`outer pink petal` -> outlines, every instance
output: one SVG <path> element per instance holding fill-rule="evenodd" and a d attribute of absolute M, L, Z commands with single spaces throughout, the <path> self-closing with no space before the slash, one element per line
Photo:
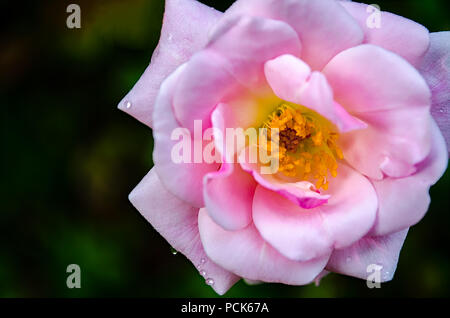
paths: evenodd
<path fill-rule="evenodd" d="M 225 231 L 211 219 L 205 209 L 200 209 L 198 221 L 201 239 L 207 255 L 216 263 L 239 276 L 244 277 L 247 279 L 268 282 L 275 282 L 293 285 L 301 285 L 309 283 L 321 272 L 328 260 L 329 255 L 307 262 L 297 262 L 288 259 L 279 254 L 276 250 L 263 240 L 256 229 L 253 224 L 242 230 L 236 231 Z"/>
<path fill-rule="evenodd" d="M 326 203 L 331 195 L 320 194 L 319 192 L 312 183 L 307 181 L 293 182 L 282 181 L 273 174 L 262 174 L 260 170 L 261 166 L 255 163 L 253 163 L 247 158 L 251 151 L 256 151 L 251 149 L 255 146 L 251 146 L 244 149 L 240 154 L 238 158 L 242 168 L 243 169 L 251 174 L 258 184 L 265 188 L 276 192 L 302 208 L 310 209 Z"/>
<path fill-rule="evenodd" d="M 250 174 L 243 171 L 238 164 L 223 163 L 219 171 L 207 174 L 204 179 L 204 201 L 209 214 L 215 222 L 226 230 L 238 230 L 244 228 L 252 222 L 252 205 L 254 192 L 256 187 L 256 183 Z"/>
<path fill-rule="evenodd" d="M 192 55 L 203 47 L 206 43 L 209 30 L 214 26 L 222 13 L 206 6 L 195 0 L 166 0 L 165 11 L 159 44 L 153 54 L 150 64 L 133 88 L 122 100 L 117 107 L 149 126 L 152 126 L 152 114 L 155 100 L 161 84 L 167 76 L 175 70 L 180 65 L 187 61 Z"/>
<path fill-rule="evenodd" d="M 240 278 L 210 261 L 206 261 L 207 257 L 204 251 L 199 235 L 197 217 L 198 213 L 198 209 L 190 206 L 186 203 L 178 199 L 165 189 L 159 179 L 153 168 L 129 195 L 129 199 L 136 208 L 151 224 L 171 245 L 175 249 L 183 254 L 196 266 L 201 265 L 201 270 L 205 271 L 208 277 L 214 280 L 213 288 L 219 295 L 223 294 Z"/>
<path fill-rule="evenodd" d="M 416 67 L 420 62 L 429 45 L 429 34 L 427 29 L 423 26 L 409 19 L 384 11 L 380 11 L 380 28 L 370 28 L 367 23 L 373 11 L 366 12 L 369 5 L 353 2 L 339 2 L 356 20 L 364 32 L 364 43 L 368 43 L 377 45 L 395 53 L 401 56 Z"/>
<path fill-rule="evenodd" d="M 187 65 L 186 71 L 181 78 L 174 101 L 175 115 L 182 125 L 192 130 L 194 120 L 201 120 L 205 123 L 204 128 L 210 127 L 210 116 L 213 109 L 219 102 L 226 102 L 241 94 L 245 85 L 254 88 L 258 88 L 265 84 L 263 76 L 263 65 L 266 60 L 285 53 L 300 54 L 300 43 L 296 34 L 287 24 L 277 21 L 253 17 L 239 17 L 231 20 L 223 20 L 212 34 L 211 39 L 205 50 L 194 55 Z"/>
<path fill-rule="evenodd" d="M 259 16 L 283 21 L 289 24 L 297 32 L 302 43 L 302 59 L 307 62 L 312 69 L 319 70 L 334 56 L 341 51 L 362 43 L 363 37 L 363 33 L 357 23 L 336 1 L 330 0 L 238 0 L 224 14 L 225 17 L 240 15 L 246 15 Z"/>
<path fill-rule="evenodd" d="M 322 73 L 315 71 L 311 73 L 309 66 L 301 60 L 291 55 L 283 55 L 272 60 L 267 61 L 265 65 L 265 73 L 267 80 L 277 96 L 285 100 L 296 104 L 305 106 L 313 110 L 327 118 L 335 124 L 341 132 L 365 128 L 367 125 L 347 113 L 346 110 L 333 100 L 333 92 L 326 79 Z"/>
<path fill-rule="evenodd" d="M 330 187 L 328 191 L 332 195 L 328 203 L 312 209 L 302 209 L 274 192 L 258 186 L 256 190 L 253 205 L 253 220 L 262 237 L 282 254 L 291 259 L 301 261 L 306 261 L 331 252 L 335 248 L 342 248 L 350 245 L 362 238 L 370 229 L 375 221 L 377 206 L 377 199 L 375 191 L 369 181 L 359 173 L 344 165 L 340 165 L 337 178 L 330 180 Z"/>
<path fill-rule="evenodd" d="M 433 121 L 432 128 L 432 149 L 428 157 L 418 165 L 418 171 L 411 176 L 404 178 L 388 178 L 378 181 L 372 181 L 379 199 L 379 209 L 374 227 L 371 231 L 371 235 L 383 235 L 402 230 L 415 224 L 420 221 L 427 211 L 430 202 L 429 189 L 443 174 L 446 169 L 448 161 L 448 155 L 444 140 L 436 124 Z"/>
<path fill-rule="evenodd" d="M 204 162 L 195 164 L 194 151 L 191 149 L 191 159 L 192 163 L 175 163 L 172 158 L 172 150 L 175 145 L 181 141 L 171 139 L 174 129 L 180 129 L 179 125 L 174 116 L 172 109 L 173 95 L 180 75 L 185 69 L 185 64 L 179 68 L 166 79 L 161 86 L 160 92 L 155 104 L 153 133 L 154 139 L 154 148 L 153 157 L 156 170 L 166 188 L 176 196 L 196 207 L 200 207 L 204 206 L 202 184 L 204 175 L 210 172 L 218 170 L 219 166 L 217 163 L 208 164 Z M 192 137 L 189 131 L 184 131 L 187 139 Z M 192 140 L 191 144 L 195 145 L 195 140 Z"/>
<path fill-rule="evenodd" d="M 334 251 L 326 268 L 327 270 L 363 279 L 367 279 L 373 272 L 368 272 L 368 265 L 375 264 L 382 266 L 380 278 L 382 282 L 388 281 L 392 279 L 396 269 L 400 252 L 407 234 L 408 229 L 399 232 L 384 236 L 365 237 L 348 248 Z"/>
<path fill-rule="evenodd" d="M 432 99 L 431 112 L 445 138 L 447 145 L 447 149 L 450 149 L 450 31 L 430 33 L 430 46 L 419 69 L 426 80 L 432 92 Z"/>
<path fill-rule="evenodd" d="M 346 110 L 355 115 L 369 125 L 368 129 L 352 132 L 347 136 L 343 135 L 342 139 L 344 143 L 344 156 L 350 163 L 360 171 L 374 179 L 381 179 L 385 173 L 391 176 L 401 177 L 412 173 L 415 164 L 423 160 L 428 154 L 430 150 L 429 118 L 430 92 L 425 81 L 416 69 L 399 56 L 374 45 L 366 44 L 345 51 L 333 58 L 323 71 L 333 89 L 335 98 Z"/>

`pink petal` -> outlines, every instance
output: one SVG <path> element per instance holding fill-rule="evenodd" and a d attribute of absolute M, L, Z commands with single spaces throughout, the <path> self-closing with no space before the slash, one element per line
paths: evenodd
<path fill-rule="evenodd" d="M 207 174 L 204 179 L 204 197 L 205 205 L 211 218 L 219 225 L 226 230 L 239 230 L 245 228 L 252 220 L 252 205 L 254 192 L 256 187 L 256 183 L 250 174 L 243 171 L 238 164 L 233 164 L 223 163 L 219 171 Z"/>
<path fill-rule="evenodd" d="M 298 95 L 296 103 L 307 107 L 315 111 L 331 121 L 336 125 L 340 132 L 345 132 L 362 129 L 368 127 L 365 123 L 349 114 L 345 109 L 333 100 L 333 94 L 332 90 L 323 74 L 319 72 L 313 72 L 307 82 L 302 86 L 298 92 Z"/>
<path fill-rule="evenodd" d="M 381 266 L 380 278 L 382 283 L 392 279 L 396 269 L 400 252 L 407 234 L 408 229 L 388 235 L 384 236 L 365 237 L 351 246 L 340 250 L 335 250 L 332 255 L 326 269 L 330 271 L 363 279 L 367 279 L 374 271 L 368 272 L 368 265 L 375 264 Z"/>
<path fill-rule="evenodd" d="M 171 140 L 172 133 L 176 128 L 180 129 L 179 125 L 174 116 L 172 108 L 174 90 L 180 76 L 186 68 L 186 63 L 180 67 L 165 80 L 161 86 L 160 92 L 155 104 L 153 133 L 154 139 L 154 146 L 153 159 L 155 164 L 155 168 L 165 187 L 172 193 L 178 197 L 194 206 L 199 207 L 204 206 L 202 189 L 203 176 L 210 172 L 218 170 L 219 164 L 215 163 L 209 164 L 203 161 L 203 155 L 201 163 L 195 163 L 195 152 L 191 148 L 191 163 L 175 163 L 172 157 L 172 151 L 174 147 L 181 140 Z M 197 142 L 202 144 L 201 136 L 193 136 L 185 129 L 184 134 L 186 138 L 191 140 L 191 146 L 194 147 Z"/>
<path fill-rule="evenodd" d="M 270 87 L 263 86 L 258 90 L 252 92 L 248 91 L 225 103 L 221 103 L 217 105 L 211 115 L 211 120 L 213 128 L 215 145 L 217 150 L 222 154 L 226 162 L 235 162 L 235 155 L 239 153 L 245 147 L 245 143 L 240 144 L 236 141 L 232 144 L 233 133 L 238 133 L 242 128 L 243 136 L 248 128 L 255 129 L 261 126 L 276 109 L 281 102 L 279 98 L 274 95 Z"/>
<path fill-rule="evenodd" d="M 369 181 L 362 175 L 343 164 L 338 167 L 338 176 L 330 182 L 330 186 L 327 193 L 331 194 L 328 203 L 312 209 L 304 209 L 292 203 L 281 196 L 260 186 L 256 188 L 253 204 L 253 217 L 254 223 L 263 238 L 287 258 L 300 261 L 306 261 L 331 252 L 335 248 L 342 248 L 350 245 L 362 238 L 370 229 L 375 221 L 377 206 L 377 199 L 375 191 Z"/>
<path fill-rule="evenodd" d="M 349 112 L 358 114 L 368 112 L 401 108 L 428 108 L 430 104 L 430 92 L 425 81 L 418 71 L 402 58 L 393 53 L 374 45 L 364 44 L 347 50 L 334 57 L 326 66 L 323 71 L 333 90 L 335 99 Z"/>
<path fill-rule="evenodd" d="M 301 58 L 313 69 L 319 70 L 334 56 L 341 51 L 362 43 L 363 37 L 363 33 L 357 23 L 336 1 L 330 0 L 238 0 L 225 12 L 224 17 L 243 15 L 259 16 L 267 18 L 284 21 L 290 25 L 297 32 L 303 46 Z"/>
<path fill-rule="evenodd" d="M 445 138 L 447 145 L 447 149 L 450 149 L 450 64 L 450 31 L 430 33 L 430 46 L 419 69 L 430 87 L 432 94 L 432 99 L 431 112 Z"/>
<path fill-rule="evenodd" d="M 275 282 L 293 285 L 302 285 L 310 283 L 323 269 L 328 260 L 329 254 L 320 258 L 306 262 L 298 262 L 290 260 L 282 256 L 278 252 L 262 239 L 255 227 L 252 223 L 244 229 L 236 231 L 226 231 L 218 225 L 209 217 L 208 212 L 204 209 L 200 209 L 198 220 L 201 239 L 207 255 L 217 264 L 238 275 L 247 279 L 268 282 Z"/>
<path fill-rule="evenodd" d="M 335 98 L 345 109 L 365 122 L 370 128 L 341 135 L 345 159 L 359 171 L 375 179 L 381 179 L 384 173 L 396 177 L 402 177 L 414 172 L 414 165 L 424 159 L 430 151 L 429 109 L 430 101 L 430 92 L 423 78 L 412 66 L 399 56 L 373 45 L 365 44 L 345 51 L 336 56 L 324 69 L 324 73 L 333 89 Z"/>
<path fill-rule="evenodd" d="M 351 115 L 343 108 L 333 100 L 333 93 L 326 79 L 322 73 L 315 71 L 311 73 L 309 66 L 301 60 L 291 55 L 283 55 L 272 60 L 267 61 L 265 65 L 265 72 L 266 78 L 275 94 L 282 99 L 296 104 L 305 106 L 324 116 L 335 124 L 341 132 L 365 128 L 365 124 Z"/>
<path fill-rule="evenodd" d="M 178 85 L 174 101 L 174 106 L 176 117 L 183 126 L 192 130 L 194 120 L 203 120 L 205 128 L 210 127 L 210 116 L 213 109 L 219 102 L 226 102 L 242 94 L 246 86 L 257 89 L 265 84 L 263 76 L 263 66 L 265 61 L 284 53 L 300 54 L 300 44 L 296 34 L 286 23 L 254 17 L 240 17 L 230 20 L 225 20 L 219 24 L 212 34 L 211 39 L 205 50 L 194 55 L 188 63 L 187 68 Z"/>
<path fill-rule="evenodd" d="M 212 287 L 218 294 L 222 295 L 240 278 L 210 261 L 204 261 L 208 259 L 204 251 L 199 235 L 197 217 L 198 213 L 198 209 L 190 206 L 186 203 L 178 199 L 165 189 L 159 179 L 153 168 L 129 195 L 129 199 L 136 208 L 169 243 L 175 249 L 183 254 L 196 266 L 201 265 L 201 270 L 205 271 L 208 277 L 214 280 Z"/>
<path fill-rule="evenodd" d="M 214 26 L 222 13 L 193 0 L 166 0 L 165 10 L 160 40 L 158 45 L 153 54 L 150 64 L 133 88 L 122 100 L 117 107 L 126 112 L 148 126 L 152 126 L 152 115 L 154 104 L 161 84 L 167 76 L 175 70 L 180 65 L 187 61 L 192 55 L 203 47 L 207 41 L 207 35 L 210 29 Z"/>
<path fill-rule="evenodd" d="M 364 43 L 368 43 L 377 45 L 395 53 L 401 56 L 416 67 L 420 62 L 429 44 L 429 34 L 427 29 L 423 26 L 409 19 L 384 11 L 380 11 L 380 27 L 378 28 L 372 26 L 368 21 L 373 17 L 374 11 L 366 11 L 369 5 L 352 2 L 339 2 L 352 16 L 357 21 L 364 33 Z"/>
<path fill-rule="evenodd" d="M 301 45 L 298 37 L 295 31 L 287 24 L 283 22 L 259 17 L 243 16 L 236 16 L 228 19 L 221 19 L 214 29 L 207 47 L 226 58 L 228 70 L 242 83 L 246 86 L 254 86 L 261 83 L 263 72 L 264 63 L 268 60 L 284 54 L 300 55 L 301 49 Z"/>
<path fill-rule="evenodd" d="M 336 118 L 338 118 L 337 124 L 339 129 L 342 133 L 348 132 L 353 130 L 357 130 L 364 129 L 368 127 L 368 125 L 360 119 L 348 113 L 339 103 L 335 102 L 334 103 L 334 111 L 336 114 Z"/>
<path fill-rule="evenodd" d="M 194 55 L 186 64 L 186 69 L 180 77 L 178 81 L 173 101 L 173 105 L 176 118 L 182 127 L 187 127 L 192 133 L 194 130 L 194 120 L 201 120 L 204 130 L 211 127 L 210 116 L 215 106 L 222 101 L 242 90 L 236 81 L 224 67 L 226 62 L 223 57 L 209 50 L 202 50 Z"/>
<path fill-rule="evenodd" d="M 398 177 L 396 178 L 412 175 L 416 170 L 416 164 L 423 160 L 429 153 L 431 145 L 431 131 L 430 129 L 431 117 L 427 109 L 409 109 L 403 108 L 395 110 L 368 113 L 358 116 L 362 119 L 370 126 L 367 129 L 359 131 L 353 131 L 340 136 L 341 146 L 343 150 L 345 159 L 359 171 L 373 179 L 380 180 L 385 176 Z"/>
<path fill-rule="evenodd" d="M 319 192 L 312 183 L 307 181 L 293 182 L 283 181 L 276 177 L 275 174 L 265 174 L 261 173 L 261 167 L 259 164 L 253 163 L 249 159 L 249 155 L 251 151 L 255 151 L 257 153 L 253 145 L 244 149 L 239 156 L 239 162 L 241 165 L 242 169 L 250 173 L 259 185 L 265 188 L 276 192 L 302 208 L 309 209 L 325 204 L 330 196 L 321 194 Z"/>
<path fill-rule="evenodd" d="M 374 227 L 371 231 L 371 235 L 384 235 L 402 230 L 415 224 L 421 220 L 427 211 L 430 202 L 429 189 L 443 174 L 446 169 L 448 161 L 448 156 L 445 142 L 435 122 L 433 120 L 432 129 L 432 148 L 430 153 L 426 159 L 418 165 L 418 171 L 411 176 L 404 178 L 388 178 L 378 181 L 372 181 L 379 199 L 379 209 Z"/>
<path fill-rule="evenodd" d="M 276 95 L 282 99 L 288 101 L 295 103 L 298 98 L 298 94 L 301 86 L 304 84 L 311 74 L 311 68 L 304 62 L 295 56 L 286 54 L 278 57 L 265 63 L 265 75 L 268 82 Z"/>

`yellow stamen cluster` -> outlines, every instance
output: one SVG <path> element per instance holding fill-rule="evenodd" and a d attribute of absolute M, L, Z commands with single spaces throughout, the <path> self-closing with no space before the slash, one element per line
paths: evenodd
<path fill-rule="evenodd" d="M 291 106 L 284 102 L 269 118 L 263 125 L 264 128 L 272 129 L 277 128 L 279 133 L 274 141 L 278 143 L 279 147 L 279 171 L 288 177 L 293 177 L 300 180 L 308 180 L 316 183 L 316 188 L 328 189 L 328 174 L 336 178 L 337 173 L 337 159 L 343 159 L 343 154 L 341 150 L 337 145 L 338 133 L 334 131 L 333 127 L 325 118 L 303 106 Z M 271 139 L 269 132 L 266 138 Z"/>

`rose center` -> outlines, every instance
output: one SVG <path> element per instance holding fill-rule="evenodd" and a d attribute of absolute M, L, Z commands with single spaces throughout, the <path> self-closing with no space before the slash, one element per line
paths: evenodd
<path fill-rule="evenodd" d="M 267 142 L 276 142 L 279 146 L 279 172 L 288 177 L 294 178 L 298 180 L 315 182 L 317 188 L 327 189 L 329 184 L 328 179 L 329 175 L 336 177 L 338 164 L 338 160 L 343 159 L 343 154 L 337 143 L 339 135 L 334 126 L 324 117 L 306 107 L 284 102 L 268 118 L 263 127 L 268 129 L 267 138 Z M 278 133 L 272 136 L 271 129 L 278 129 Z"/>

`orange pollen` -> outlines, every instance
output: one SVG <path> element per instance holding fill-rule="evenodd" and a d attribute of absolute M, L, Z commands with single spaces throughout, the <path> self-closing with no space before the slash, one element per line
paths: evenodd
<path fill-rule="evenodd" d="M 292 177 L 298 180 L 315 182 L 317 188 L 327 189 L 329 184 L 328 180 L 330 176 L 336 178 L 337 174 L 338 160 L 344 159 L 342 151 L 337 144 L 339 135 L 329 121 L 317 113 L 303 106 L 289 104 L 283 103 L 277 110 L 270 115 L 268 119 L 263 125 L 264 128 L 272 129 L 276 128 L 280 132 L 275 136 L 276 140 L 271 140 L 271 134 L 267 133 L 267 142 L 271 141 L 278 142 L 279 148 L 279 172 L 288 177 Z"/>

